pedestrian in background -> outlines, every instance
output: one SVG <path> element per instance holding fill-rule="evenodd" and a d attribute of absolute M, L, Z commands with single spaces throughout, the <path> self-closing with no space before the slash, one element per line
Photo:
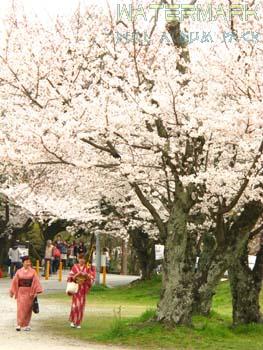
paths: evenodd
<path fill-rule="evenodd" d="M 108 273 L 110 268 L 110 255 L 107 248 L 105 248 L 107 247 L 103 248 L 103 254 L 105 257 L 106 268 L 106 272 Z"/>
<path fill-rule="evenodd" d="M 49 274 L 52 274 L 53 270 L 53 253 L 54 247 L 51 240 L 48 240 L 46 244 L 44 260 L 44 272 L 43 276 L 45 276 L 47 272 L 47 267 L 49 261 Z"/>
<path fill-rule="evenodd" d="M 61 253 L 56 243 L 54 243 L 53 256 L 53 273 L 57 273 L 58 270 L 61 257 Z"/>
<path fill-rule="evenodd" d="M 58 235 L 54 243 L 54 244 L 59 250 L 61 254 L 63 242 L 62 240 L 62 236 L 60 235 Z"/>
<path fill-rule="evenodd" d="M 55 240 L 54 244 L 60 252 L 60 262 L 61 260 L 63 264 L 63 268 L 65 268 L 67 265 L 67 259 L 68 245 L 66 241 L 61 238 L 63 237 L 59 234 L 57 237 L 56 242 Z"/>
<path fill-rule="evenodd" d="M 12 279 L 17 270 L 21 268 L 22 264 L 21 262 L 21 258 L 17 243 L 15 243 L 9 250 L 8 252 L 8 256 L 10 260 L 10 278 Z"/>
<path fill-rule="evenodd" d="M 76 262 L 77 256 L 77 246 L 75 241 L 74 241 L 69 245 L 68 250 L 68 265 L 71 269 Z"/>
<path fill-rule="evenodd" d="M 63 268 L 66 268 L 68 264 L 68 255 L 67 257 L 68 251 L 68 245 L 66 241 L 62 241 L 61 245 L 60 246 L 61 256 L 61 260 L 63 264 Z"/>
<path fill-rule="evenodd" d="M 96 267 L 96 247 L 97 246 L 93 245 L 92 250 L 92 263 L 91 263 L 93 267 Z"/>
<path fill-rule="evenodd" d="M 83 241 L 80 241 L 77 247 L 77 255 L 81 254 L 85 256 L 87 252 L 87 248 L 85 246 Z"/>
<path fill-rule="evenodd" d="M 12 281 L 10 291 L 10 297 L 14 297 L 17 301 L 17 323 L 16 330 L 18 331 L 22 330 L 29 331 L 31 330 L 30 325 L 32 314 L 32 308 L 34 299 L 38 294 L 44 292 L 40 284 L 39 279 L 37 275 L 35 270 L 31 266 L 31 262 L 28 256 L 24 256 L 22 259 L 23 263 L 23 267 L 18 270 L 15 275 Z"/>

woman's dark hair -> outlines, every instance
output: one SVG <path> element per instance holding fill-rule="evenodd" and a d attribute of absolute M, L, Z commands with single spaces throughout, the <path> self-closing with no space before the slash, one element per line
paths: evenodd
<path fill-rule="evenodd" d="M 30 257 L 28 256 L 23 256 L 21 259 L 24 264 L 24 261 L 30 260 Z"/>
<path fill-rule="evenodd" d="M 78 259 L 85 259 L 85 255 L 81 253 L 78 254 Z"/>

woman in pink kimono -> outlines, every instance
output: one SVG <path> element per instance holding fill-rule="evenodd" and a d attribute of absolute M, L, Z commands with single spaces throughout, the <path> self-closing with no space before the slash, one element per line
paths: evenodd
<path fill-rule="evenodd" d="M 76 328 L 80 329 L 83 318 L 85 307 L 86 299 L 86 295 L 89 291 L 95 279 L 95 267 L 86 267 L 85 259 L 83 254 L 79 254 L 78 259 L 78 263 L 73 266 L 69 274 L 68 282 L 74 282 L 78 284 L 78 292 L 72 295 L 72 301 L 71 310 L 69 318 L 70 324 L 72 328 Z"/>
<path fill-rule="evenodd" d="M 36 296 L 43 291 L 43 290 L 40 284 L 39 279 L 35 271 L 31 266 L 31 262 L 28 256 L 22 258 L 23 263 L 23 267 L 17 271 L 12 281 L 10 292 L 10 296 L 17 298 L 17 325 L 16 330 L 18 331 L 22 330 L 31 331 L 30 324 L 32 313 L 33 300 Z"/>

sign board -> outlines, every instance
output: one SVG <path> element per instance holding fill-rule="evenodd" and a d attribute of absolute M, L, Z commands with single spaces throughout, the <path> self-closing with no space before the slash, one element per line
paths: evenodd
<path fill-rule="evenodd" d="M 164 259 L 164 245 L 155 245 L 155 260 L 160 260 Z"/>
<path fill-rule="evenodd" d="M 248 255 L 248 268 L 249 266 L 250 270 L 253 270 L 254 267 L 256 262 L 256 256 L 250 255 Z M 228 276 L 228 271 L 226 271 L 224 275 L 227 276 Z"/>
<path fill-rule="evenodd" d="M 102 254 L 101 257 L 101 267 L 105 267 L 106 265 L 106 255 Z M 92 256 L 92 266 L 96 267 L 96 252 L 94 252 Z"/>
<path fill-rule="evenodd" d="M 199 268 L 198 267 L 198 265 L 200 257 L 198 257 L 196 258 L 195 269 Z"/>
<path fill-rule="evenodd" d="M 102 267 L 106 267 L 106 255 L 102 254 L 104 255 L 101 255 L 101 265 Z"/>
<path fill-rule="evenodd" d="M 164 245 L 155 245 L 155 260 L 160 260 L 164 259 Z M 253 270 L 253 269 L 255 265 L 256 260 L 256 256 L 250 255 L 248 257 L 248 264 L 250 269 Z M 196 264 L 195 268 L 199 267 L 198 266 L 199 258 L 198 256 L 196 260 Z M 105 263 L 106 265 L 106 260 Z M 103 264 L 102 266 L 104 266 Z"/>
<path fill-rule="evenodd" d="M 253 270 L 254 267 L 256 262 L 256 256 L 250 255 L 248 257 L 248 264 L 250 269 Z"/>

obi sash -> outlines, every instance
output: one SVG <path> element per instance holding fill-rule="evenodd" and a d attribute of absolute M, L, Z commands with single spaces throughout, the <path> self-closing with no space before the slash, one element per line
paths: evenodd
<path fill-rule="evenodd" d="M 18 287 L 31 287 L 32 285 L 33 280 L 32 278 L 30 279 L 19 279 L 18 283 Z"/>

